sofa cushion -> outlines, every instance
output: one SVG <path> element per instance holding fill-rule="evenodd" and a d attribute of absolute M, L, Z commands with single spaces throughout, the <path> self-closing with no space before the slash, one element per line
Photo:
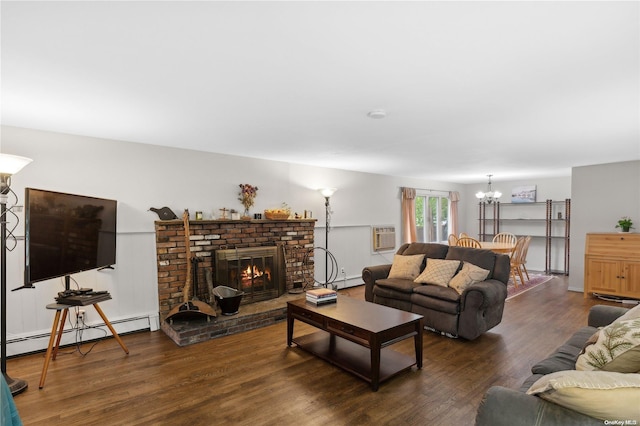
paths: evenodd
<path fill-rule="evenodd" d="M 449 282 L 449 286 L 455 290 L 461 295 L 467 287 L 476 282 L 484 281 L 489 275 L 490 271 L 479 267 L 468 262 L 463 262 L 462 268 Z"/>
<path fill-rule="evenodd" d="M 418 313 L 420 312 L 417 307 L 425 308 L 430 310 L 434 313 L 444 313 L 456 316 L 460 313 L 460 304 L 458 300 L 454 301 L 450 299 L 428 296 L 415 292 L 411 296 L 411 301 L 413 305 L 412 311 Z M 420 289 L 424 288 L 439 289 L 443 290 L 443 293 L 447 292 L 453 295 L 460 296 L 452 289 L 447 287 L 443 287 L 432 285 L 423 285 Z M 438 327 L 434 324 L 429 324 L 429 322 L 425 322 L 425 324 L 430 325 L 441 331 L 446 331 L 443 329 Z"/>
<path fill-rule="evenodd" d="M 448 287 L 444 287 L 435 285 L 419 285 L 413 288 L 413 293 L 415 294 L 424 296 L 448 301 L 458 303 L 460 299 L 460 295 L 453 289 Z"/>
<path fill-rule="evenodd" d="M 394 258 L 388 278 L 405 279 L 413 280 L 420 274 L 420 270 L 424 259 L 424 254 L 416 255 L 400 255 L 396 254 Z"/>
<path fill-rule="evenodd" d="M 580 354 L 587 341 L 594 333 L 598 331 L 595 327 L 586 326 L 581 328 L 576 332 L 561 346 L 552 354 L 547 358 L 534 365 L 531 370 L 533 374 L 547 374 L 565 370 L 571 370 L 575 369 L 576 359 Z"/>
<path fill-rule="evenodd" d="M 594 327 L 585 326 L 580 329 L 571 336 L 564 344 L 570 345 L 577 348 L 583 349 L 586 345 L 589 340 L 594 334 L 594 333 L 598 333 L 598 329 Z"/>
<path fill-rule="evenodd" d="M 494 268 L 497 254 L 489 250 L 488 250 L 454 246 L 449 248 L 445 259 L 450 260 L 459 260 L 471 263 L 479 267 L 491 271 L 487 278 L 492 278 Z"/>
<path fill-rule="evenodd" d="M 398 254 L 406 255 L 410 255 L 423 254 L 428 258 L 433 258 L 444 259 L 449 249 L 448 245 L 433 243 L 412 243 L 402 247 L 398 250 Z"/>
<path fill-rule="evenodd" d="M 409 294 L 413 293 L 414 288 L 421 286 L 421 284 L 416 283 L 412 280 L 404 279 L 396 279 L 388 278 L 386 279 L 378 279 L 374 288 L 374 295 L 380 289 L 386 289 L 386 290 L 399 292 Z"/>
<path fill-rule="evenodd" d="M 411 297 L 411 300 L 414 306 L 418 306 L 439 312 L 442 312 L 453 315 L 457 315 L 460 311 L 460 295 L 452 288 L 426 284 L 428 285 L 420 285 L 414 288 L 414 292 Z M 415 308 L 412 311 L 417 312 Z"/>
<path fill-rule="evenodd" d="M 640 375 L 597 371 L 579 371 L 571 370 L 548 374 L 536 381 L 526 394 L 536 395 L 546 400 L 581 413 L 603 420 L 610 420 L 622 419 L 630 421 L 640 422 Z"/>
<path fill-rule="evenodd" d="M 594 344 L 588 345 L 584 348 L 584 352 L 578 357 L 576 364 L 576 370 L 600 370 L 627 373 L 631 373 L 640 372 L 640 318 L 633 319 L 619 319 L 599 331 L 597 339 Z"/>
<path fill-rule="evenodd" d="M 424 271 L 414 280 L 416 283 L 427 284 L 431 284 L 446 287 L 460 266 L 460 261 L 456 260 L 447 260 L 428 258 Z"/>

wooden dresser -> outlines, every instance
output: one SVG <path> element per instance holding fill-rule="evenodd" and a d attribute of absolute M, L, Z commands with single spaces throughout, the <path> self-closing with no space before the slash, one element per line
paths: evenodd
<path fill-rule="evenodd" d="M 585 273 L 584 294 L 586 298 L 594 292 L 605 295 L 610 295 L 640 299 L 640 233 L 589 233 L 586 238 L 585 257 Z"/>

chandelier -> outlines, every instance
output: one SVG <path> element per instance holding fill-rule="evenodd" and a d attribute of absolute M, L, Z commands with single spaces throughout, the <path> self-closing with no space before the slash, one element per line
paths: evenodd
<path fill-rule="evenodd" d="M 491 177 L 493 176 L 490 174 L 486 176 L 488 176 L 488 188 L 487 192 L 480 191 L 476 193 L 476 197 L 481 201 L 479 202 L 485 202 L 489 204 L 493 202 L 497 202 L 502 195 L 502 193 L 498 191 L 493 191 L 492 188 Z"/>

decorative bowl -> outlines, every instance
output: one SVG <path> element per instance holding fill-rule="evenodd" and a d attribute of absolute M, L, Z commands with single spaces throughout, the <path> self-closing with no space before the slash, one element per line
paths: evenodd
<path fill-rule="evenodd" d="M 276 212 L 268 210 L 265 210 L 264 213 L 266 218 L 270 220 L 286 220 L 290 217 L 290 212 Z"/>

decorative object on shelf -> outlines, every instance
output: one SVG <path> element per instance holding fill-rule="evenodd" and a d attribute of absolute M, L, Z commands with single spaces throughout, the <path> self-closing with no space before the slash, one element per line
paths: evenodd
<path fill-rule="evenodd" d="M 7 214 L 15 215 L 12 209 L 17 206 L 18 197 L 11 189 L 11 176 L 33 161 L 31 159 L 18 156 L 0 153 L 0 237 L 1 241 L 0 252 L 0 297 L 1 301 L 0 308 L 0 320 L 1 324 L 0 341 L 0 363 L 1 371 L 13 396 L 23 391 L 28 387 L 28 383 L 24 380 L 11 378 L 6 372 L 7 350 L 6 345 L 7 331 L 6 327 L 7 307 L 7 299 L 6 295 L 7 285 L 7 279 L 6 275 L 7 269 L 7 231 L 12 238 L 12 230 L 7 230 Z M 7 208 L 8 197 L 11 193 L 14 199 L 12 206 Z"/>
<path fill-rule="evenodd" d="M 283 202 L 281 207 L 278 209 L 268 209 L 264 211 L 265 217 L 270 220 L 286 220 L 291 216 L 291 211 L 287 203 Z"/>
<path fill-rule="evenodd" d="M 482 202 L 485 202 L 489 204 L 493 202 L 497 202 L 500 197 L 503 196 L 501 192 L 492 190 L 492 184 L 491 180 L 492 174 L 488 175 L 488 188 L 487 192 L 480 191 L 476 193 L 476 197 Z"/>
<path fill-rule="evenodd" d="M 231 220 L 240 220 L 240 214 L 237 210 L 233 209 L 231 209 L 230 212 Z"/>
<path fill-rule="evenodd" d="M 156 208 L 152 207 L 148 210 L 155 212 L 161 220 L 171 220 L 178 219 L 177 215 L 168 207 Z"/>
<path fill-rule="evenodd" d="M 625 216 L 618 220 L 618 224 L 614 227 L 618 228 L 622 228 L 622 232 L 628 232 L 633 228 L 633 223 L 631 218 L 627 216 Z"/>
<path fill-rule="evenodd" d="M 536 203 L 536 198 L 537 190 L 535 185 L 529 185 L 525 186 L 521 186 L 512 188 L 511 201 L 513 203 Z"/>
<path fill-rule="evenodd" d="M 219 209 L 221 213 L 219 219 L 222 220 L 228 220 L 229 218 L 229 216 L 230 210 L 225 207 L 220 209 Z"/>
<path fill-rule="evenodd" d="M 241 189 L 239 195 L 239 199 L 244 207 L 244 212 L 242 216 L 243 219 L 250 219 L 249 208 L 253 206 L 255 198 L 257 195 L 258 187 L 248 184 L 238 184 Z"/>
<path fill-rule="evenodd" d="M 196 220 L 203 220 L 203 212 L 201 211 L 196 211 Z"/>
<path fill-rule="evenodd" d="M 331 216 L 332 212 L 330 208 L 330 197 L 334 194 L 337 189 L 335 188 L 324 188 L 318 190 L 325 199 L 325 219 L 326 217 L 325 226 L 325 287 L 329 288 L 329 276 L 330 278 L 329 269 L 329 258 L 328 241 L 330 228 L 330 224 Z"/>

